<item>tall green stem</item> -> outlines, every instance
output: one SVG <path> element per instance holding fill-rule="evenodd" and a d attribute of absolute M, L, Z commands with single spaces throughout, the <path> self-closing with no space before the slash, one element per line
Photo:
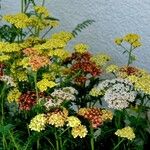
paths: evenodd
<path fill-rule="evenodd" d="M 132 53 L 132 44 L 128 53 L 129 54 L 128 59 L 127 67 L 128 66 L 133 62 L 131 61 L 132 57 L 131 59 Z"/>
<path fill-rule="evenodd" d="M 119 146 L 124 140 L 123 138 L 122 141 L 121 139 L 119 143 L 118 141 L 118 144 L 112 149 L 115 150 L 119 147 Z"/>
<path fill-rule="evenodd" d="M 90 126 L 90 138 L 91 150 L 94 150 L 94 131 L 92 126 Z"/>
<path fill-rule="evenodd" d="M 56 146 L 56 150 L 59 150 L 59 141 L 58 136 L 56 131 L 55 129 L 55 134 Z"/>
<path fill-rule="evenodd" d="M 38 71 L 34 72 L 34 82 L 35 86 L 36 96 L 37 102 L 39 98 L 37 85 L 37 72 Z"/>

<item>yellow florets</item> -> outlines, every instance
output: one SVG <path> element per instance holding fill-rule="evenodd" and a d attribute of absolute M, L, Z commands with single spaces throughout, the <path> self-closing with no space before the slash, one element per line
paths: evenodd
<path fill-rule="evenodd" d="M 112 120 L 113 116 L 113 115 L 112 111 L 111 111 L 104 109 L 102 111 L 102 119 L 103 121 Z"/>
<path fill-rule="evenodd" d="M 8 53 L 15 52 L 19 52 L 21 50 L 20 46 L 16 43 L 10 43 L 12 44 L 7 43 L 3 44 L 4 43 L 0 43 L 1 47 L 0 45 L 0 52 Z"/>
<path fill-rule="evenodd" d="M 120 45 L 122 45 L 120 44 L 124 41 L 123 40 L 122 38 L 115 38 L 115 44 Z"/>
<path fill-rule="evenodd" d="M 79 43 L 78 45 L 77 43 L 74 47 L 75 52 L 82 53 L 80 54 L 87 52 L 89 48 L 89 46 L 83 43 Z"/>
<path fill-rule="evenodd" d="M 87 131 L 88 132 L 86 127 L 83 125 L 79 125 L 79 126 L 72 128 L 72 129 L 71 133 L 74 138 L 78 138 L 76 137 L 80 136 L 78 137 L 83 138 L 87 135 Z"/>
<path fill-rule="evenodd" d="M 18 102 L 20 95 L 21 97 L 21 92 L 16 88 L 12 90 L 8 93 L 7 99 L 9 103 L 13 102 L 15 102 L 13 101 Z"/>
<path fill-rule="evenodd" d="M 72 127 L 76 127 L 80 125 L 81 123 L 81 122 L 78 118 L 74 116 L 71 116 L 67 118 L 68 123 L 67 126 Z"/>
<path fill-rule="evenodd" d="M 63 127 L 66 121 L 67 121 L 68 113 L 67 109 L 63 108 L 63 110 L 59 110 L 55 112 L 55 111 L 51 113 L 48 113 L 47 118 L 47 123 L 51 125 L 54 125 L 56 127 Z"/>
<path fill-rule="evenodd" d="M 5 14 L 4 19 L 18 28 L 26 28 L 29 24 L 29 19 L 27 15 L 23 13 L 17 13 L 19 14 L 11 15 L 6 15 Z"/>
<path fill-rule="evenodd" d="M 96 97 L 101 96 L 99 95 L 103 95 L 103 92 L 97 88 L 95 86 L 94 89 L 93 87 L 89 93 L 89 95 Z"/>
<path fill-rule="evenodd" d="M 29 128 L 32 130 L 39 132 L 45 129 L 46 123 L 46 119 L 47 121 L 45 114 L 39 114 L 35 116 L 31 121 L 29 125 Z"/>
<path fill-rule="evenodd" d="M 44 16 L 44 17 L 48 17 L 49 15 L 49 13 L 46 7 L 42 6 L 35 6 L 34 8 L 36 13 L 37 13 Z"/>
<path fill-rule="evenodd" d="M 60 58 L 62 60 L 64 60 L 70 56 L 70 53 L 66 50 L 61 49 L 57 49 L 52 52 L 50 52 L 50 55 L 56 56 Z"/>
<path fill-rule="evenodd" d="M 58 84 L 54 83 L 56 82 L 50 81 L 47 79 L 42 79 L 41 81 L 37 82 L 37 86 L 41 92 L 48 90 L 46 89 L 48 88 L 52 88 Z"/>
<path fill-rule="evenodd" d="M 127 138 L 129 140 L 133 140 L 135 137 L 135 135 L 132 128 L 128 126 L 122 129 L 118 129 L 115 133 L 115 135 L 116 135 L 123 138 Z"/>
<path fill-rule="evenodd" d="M 43 73 L 42 76 L 43 79 L 46 79 L 50 81 L 54 81 L 55 80 L 55 76 L 51 73 Z"/>
<path fill-rule="evenodd" d="M 116 65 L 110 65 L 106 68 L 106 72 L 109 73 L 114 73 L 118 71 L 119 69 L 120 68 Z"/>
<path fill-rule="evenodd" d="M 9 60 L 11 57 L 8 55 L 3 55 L 1 56 L 0 57 L 0 62 L 3 62 Z"/>
<path fill-rule="evenodd" d="M 27 73 L 24 71 L 18 71 L 17 73 L 16 71 L 17 77 L 17 79 L 20 81 L 27 81 L 28 80 Z"/>
<path fill-rule="evenodd" d="M 72 33 L 64 31 L 61 31 L 61 32 L 53 34 L 52 37 L 52 39 L 58 39 L 63 41 L 67 43 L 69 41 L 73 38 L 73 37 Z"/>
<path fill-rule="evenodd" d="M 111 57 L 109 55 L 105 54 L 98 54 L 94 56 L 91 58 L 91 61 L 95 62 L 97 66 L 102 66 L 106 64 L 107 62 L 111 60 Z"/>

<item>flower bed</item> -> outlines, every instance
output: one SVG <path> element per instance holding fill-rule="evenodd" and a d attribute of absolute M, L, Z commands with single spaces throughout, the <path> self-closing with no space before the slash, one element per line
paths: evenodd
<path fill-rule="evenodd" d="M 103 53 L 97 54 L 92 54 L 89 50 L 89 46 L 84 43 L 78 43 L 72 47 L 72 51 L 67 50 L 67 46 L 70 41 L 76 37 L 77 30 L 81 25 L 76 28 L 73 32 L 63 31 L 54 34 L 50 34 L 51 30 L 59 25 L 59 20 L 51 16 L 44 5 L 44 0 L 41 6 L 36 5 L 35 1 L 27 0 L 22 1 L 22 12 L 14 15 L 6 15 L 2 18 L 10 24 L 0 27 L 1 36 L 0 47 L 0 98 L 1 104 L 0 145 L 0 149 L 6 149 L 11 150 L 15 149 L 20 150 L 40 149 L 49 150 L 65 150 L 72 149 L 93 150 L 106 149 L 111 150 L 130 149 L 141 150 L 145 148 L 148 144 L 150 125 L 148 113 L 150 107 L 149 103 L 150 95 L 150 75 L 148 71 L 136 67 L 132 65 L 136 58 L 134 51 L 141 46 L 140 36 L 132 33 L 115 39 L 115 45 L 123 49 L 123 54 L 126 54 L 128 61 L 124 66 L 119 66 L 110 63 L 112 58 L 108 55 Z M 87 21 L 81 24 L 86 26 L 91 21 Z M 28 7 L 33 5 L 32 9 Z"/>

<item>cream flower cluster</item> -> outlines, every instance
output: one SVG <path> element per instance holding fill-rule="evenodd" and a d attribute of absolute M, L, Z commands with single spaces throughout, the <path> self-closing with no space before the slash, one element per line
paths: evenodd
<path fill-rule="evenodd" d="M 115 79 L 109 80 L 104 81 L 98 85 L 98 88 L 102 90 L 103 91 L 105 91 L 104 98 L 104 99 L 107 103 L 109 108 L 117 109 L 120 110 L 128 107 L 130 102 L 133 102 L 134 101 L 136 97 L 136 93 L 133 88 L 132 84 L 127 80 L 119 78 Z"/>
<path fill-rule="evenodd" d="M 55 89 L 53 93 L 51 93 L 51 98 L 50 96 L 45 104 L 44 104 L 47 110 L 51 107 L 53 107 L 61 105 L 61 103 L 63 103 L 64 101 L 68 101 L 72 100 L 73 101 L 77 98 L 73 95 L 76 94 L 77 94 L 77 90 L 72 87 L 65 87 L 61 89 Z"/>
<path fill-rule="evenodd" d="M 16 87 L 16 86 L 15 82 L 14 82 L 12 77 L 5 75 L 4 75 L 0 77 L 0 80 L 6 82 L 6 84 L 12 87 Z"/>

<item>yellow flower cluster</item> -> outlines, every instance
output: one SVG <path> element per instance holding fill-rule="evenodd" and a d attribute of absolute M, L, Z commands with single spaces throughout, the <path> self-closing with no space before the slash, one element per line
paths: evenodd
<path fill-rule="evenodd" d="M 127 42 L 133 46 L 135 48 L 140 47 L 142 45 L 140 41 L 138 40 L 140 40 L 140 36 L 137 34 L 133 34 L 131 33 L 126 35 L 122 38 L 117 38 L 116 37 L 115 42 L 117 45 L 121 45 L 123 41 Z"/>
<path fill-rule="evenodd" d="M 45 114 L 39 114 L 35 116 L 31 121 L 29 125 L 29 128 L 32 130 L 39 132 L 45 129 L 47 119 L 46 118 Z"/>
<path fill-rule="evenodd" d="M 0 58 L 0 62 L 3 62 L 9 60 L 11 57 L 8 55 L 1 55 Z"/>
<path fill-rule="evenodd" d="M 68 123 L 67 126 L 72 127 L 76 127 L 82 124 L 81 123 L 81 122 L 77 117 L 73 116 L 69 116 L 67 119 Z"/>
<path fill-rule="evenodd" d="M 89 46 L 83 43 L 79 43 L 78 45 L 77 43 L 74 47 L 75 52 L 82 53 L 80 54 L 87 52 L 89 48 Z"/>
<path fill-rule="evenodd" d="M 56 82 L 50 81 L 47 79 L 42 79 L 41 81 L 37 82 L 37 86 L 41 92 L 48 90 L 46 89 L 48 88 L 52 88 L 58 84 L 54 83 Z"/>
<path fill-rule="evenodd" d="M 106 110 L 107 109 L 102 109 L 102 119 L 103 121 L 112 120 L 113 116 L 113 115 L 112 111 Z"/>
<path fill-rule="evenodd" d="M 95 62 L 97 66 L 102 66 L 106 64 L 107 62 L 111 60 L 111 57 L 109 55 L 105 54 L 99 54 L 92 56 L 91 61 Z"/>
<path fill-rule="evenodd" d="M 70 41 L 73 37 L 72 33 L 64 31 L 61 31 L 61 32 L 53 34 L 52 37 L 52 39 L 58 39 L 64 41 L 66 43 Z"/>
<path fill-rule="evenodd" d="M 27 81 L 28 80 L 27 73 L 24 71 L 17 71 L 16 73 L 18 81 L 20 82 L 21 81 Z"/>
<path fill-rule="evenodd" d="M 134 87 L 138 90 L 139 90 L 145 93 L 146 94 L 150 94 L 150 74 L 145 74 L 144 76 L 144 74 L 140 77 L 138 77 L 134 75 L 130 76 L 128 76 L 129 82 L 130 80 L 133 84 L 134 82 Z"/>
<path fill-rule="evenodd" d="M 61 110 L 55 112 L 49 113 L 47 115 L 47 123 L 51 125 L 54 125 L 56 127 L 63 127 L 66 121 L 68 116 L 68 112 L 67 109 L 63 108 L 62 112 Z"/>
<path fill-rule="evenodd" d="M 109 73 L 114 73 L 118 71 L 119 69 L 120 68 L 116 65 L 112 65 L 114 64 L 110 65 L 106 68 L 106 72 Z"/>
<path fill-rule="evenodd" d="M 63 41 L 59 39 L 48 39 L 45 43 L 40 45 L 36 45 L 35 48 L 41 53 L 46 51 L 48 54 L 50 50 L 60 49 L 65 47 L 66 45 L 67 44 Z"/>
<path fill-rule="evenodd" d="M 55 50 L 50 52 L 49 55 L 53 56 L 57 56 L 58 57 L 62 60 L 64 60 L 70 56 L 70 54 L 67 50 L 61 49 L 57 49 Z"/>
<path fill-rule="evenodd" d="M 48 17 L 49 15 L 49 13 L 46 7 L 42 6 L 35 6 L 34 8 L 35 12 L 39 14 L 45 16 L 43 17 Z"/>
<path fill-rule="evenodd" d="M 10 43 L 12 44 L 5 42 L 0 42 L 0 52 L 9 53 L 14 52 L 18 52 L 22 49 L 21 48 L 17 43 Z"/>
<path fill-rule="evenodd" d="M 50 81 L 54 81 L 55 79 L 55 75 L 54 77 L 53 73 L 43 73 L 42 76 L 43 79 L 46 79 Z"/>
<path fill-rule="evenodd" d="M 10 103 L 16 101 L 14 102 L 18 102 L 20 95 L 21 97 L 21 92 L 16 88 L 12 89 L 14 90 L 9 91 L 7 98 L 8 102 Z"/>
<path fill-rule="evenodd" d="M 87 129 L 84 125 L 80 125 L 76 127 L 73 127 L 71 133 L 73 136 L 75 138 L 79 136 L 80 138 L 84 138 L 87 134 L 88 133 Z"/>
<path fill-rule="evenodd" d="M 133 140 L 135 137 L 135 135 L 132 128 L 128 126 L 122 129 L 118 129 L 115 133 L 115 135 L 116 135 L 123 138 L 127 138 L 129 140 Z"/>
<path fill-rule="evenodd" d="M 89 93 L 89 95 L 96 97 L 97 97 L 104 94 L 102 91 L 95 87 L 94 88 L 93 87 Z"/>
<path fill-rule="evenodd" d="M 11 15 L 5 15 L 4 18 L 6 21 L 12 24 L 18 28 L 26 28 L 29 24 L 29 19 L 27 15 L 23 13 L 17 13 L 19 14 Z"/>

